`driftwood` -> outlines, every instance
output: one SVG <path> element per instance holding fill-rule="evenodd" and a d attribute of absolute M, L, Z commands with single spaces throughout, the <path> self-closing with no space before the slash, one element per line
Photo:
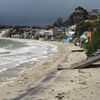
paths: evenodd
<path fill-rule="evenodd" d="M 78 49 L 80 50 L 71 50 L 71 52 L 83 52 L 85 50 L 82 49 Z"/>
<path fill-rule="evenodd" d="M 77 68 L 84 68 L 92 64 L 93 63 L 98 61 L 99 59 L 100 61 L 100 53 L 99 55 L 93 56 L 86 59 L 80 62 L 79 62 L 72 64 L 71 63 L 71 68 L 74 68 L 72 69 Z"/>
<path fill-rule="evenodd" d="M 59 70 L 70 69 L 62 65 L 57 65 L 57 70 Z"/>
<path fill-rule="evenodd" d="M 72 69 L 80 68 L 84 68 L 92 64 L 93 63 L 94 63 L 100 60 L 100 54 L 98 55 L 96 55 L 88 58 L 79 62 L 77 62 L 65 67 L 66 66 L 59 65 L 57 66 L 57 70 L 61 70 L 73 68 Z"/>
<path fill-rule="evenodd" d="M 74 63 L 70 65 L 66 65 L 66 67 L 62 65 L 58 65 L 57 68 L 57 70 L 61 70 L 73 68 L 72 69 L 80 68 L 84 68 L 100 60 L 100 49 L 99 49 L 94 53 L 93 52 L 92 56 L 86 59 L 79 62 Z M 73 50 L 70 52 L 82 52 L 84 50 L 81 49 L 79 50 Z"/>

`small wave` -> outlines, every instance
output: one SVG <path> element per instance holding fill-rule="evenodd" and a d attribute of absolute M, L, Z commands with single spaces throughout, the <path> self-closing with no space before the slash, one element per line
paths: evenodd
<path fill-rule="evenodd" d="M 6 71 L 8 69 L 6 68 L 2 68 L 4 69 L 0 70 L 0 72 Z"/>
<path fill-rule="evenodd" d="M 3 48 L 0 48 L 0 54 L 5 54 L 10 53 L 10 51 Z"/>
<path fill-rule="evenodd" d="M 2 40 L 2 43 L 3 44 L 5 44 L 7 45 L 6 46 L 5 48 L 3 45 L 1 45 L 0 52 L 0 72 L 1 74 L 7 72 L 5 71 L 11 68 L 16 68 L 17 66 L 17 68 L 21 65 L 25 63 L 25 64 L 30 62 L 34 63 L 44 60 L 42 59 L 47 59 L 53 55 L 57 52 L 57 47 L 55 45 L 47 43 L 41 42 L 25 41 L 24 42 L 18 41 L 12 41 L 10 40 L 9 42 L 5 41 L 5 43 L 4 43 L 3 42 L 5 40 Z M 22 67 L 22 69 L 25 68 L 31 68 L 29 67 L 28 67 L 24 65 L 20 67 Z M 19 74 L 21 72 L 19 71 L 24 71 L 22 70 L 18 70 Z M 9 74 L 13 76 L 12 77 L 16 76 L 11 74 Z M 2 76 L 7 77 L 9 76 L 5 76 L 4 75 Z M 10 43 L 8 44 L 7 44 L 6 43 Z M 34 67 L 33 65 L 32 67 Z"/>

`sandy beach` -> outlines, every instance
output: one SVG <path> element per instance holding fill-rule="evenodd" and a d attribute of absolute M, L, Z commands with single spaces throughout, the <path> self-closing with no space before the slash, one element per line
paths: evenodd
<path fill-rule="evenodd" d="M 75 49 L 79 49 L 79 47 L 77 47 L 72 44 L 66 44 L 55 42 L 49 42 L 55 44 L 58 48 L 58 53 L 56 54 L 52 57 L 47 59 L 42 59 L 44 60 L 40 63 L 37 63 L 34 68 L 32 66 L 34 65 L 30 64 L 24 64 L 21 66 L 26 66 L 31 68 L 26 70 L 13 81 L 15 82 L 8 83 L 0 87 L 0 100 L 98 100 L 100 99 L 100 77 L 99 79 L 100 73 L 100 67 L 90 66 L 90 68 L 81 69 L 80 71 L 77 69 L 69 69 L 70 65 L 71 64 L 82 60 L 86 58 L 85 52 L 71 52 L 71 50 Z M 57 71 L 57 67 L 58 65 L 62 65 L 62 66 L 66 67 L 66 69 Z"/>

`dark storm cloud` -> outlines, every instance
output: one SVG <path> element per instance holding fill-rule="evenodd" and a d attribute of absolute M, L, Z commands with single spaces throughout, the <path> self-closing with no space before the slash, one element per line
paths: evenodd
<path fill-rule="evenodd" d="M 55 19 L 59 17 L 64 17 L 62 18 L 67 19 L 70 14 L 74 9 L 75 7 L 80 6 L 81 6 L 87 9 L 93 9 L 97 8 L 100 9 L 99 3 L 100 5 L 100 0 L 0 0 L 0 24 L 19 24 L 36 25 L 44 25 L 51 24 Z"/>

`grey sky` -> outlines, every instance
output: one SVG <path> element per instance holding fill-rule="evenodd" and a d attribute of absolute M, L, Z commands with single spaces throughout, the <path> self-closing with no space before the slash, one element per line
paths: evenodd
<path fill-rule="evenodd" d="M 100 0 L 0 0 L 0 24 L 6 24 L 10 25 L 19 24 L 36 25 L 46 25 L 51 24 L 57 19 L 55 18 L 61 17 L 65 19 L 69 18 L 68 17 L 73 11 L 77 6 L 81 6 L 85 8 L 90 10 L 91 9 L 100 9 Z"/>

